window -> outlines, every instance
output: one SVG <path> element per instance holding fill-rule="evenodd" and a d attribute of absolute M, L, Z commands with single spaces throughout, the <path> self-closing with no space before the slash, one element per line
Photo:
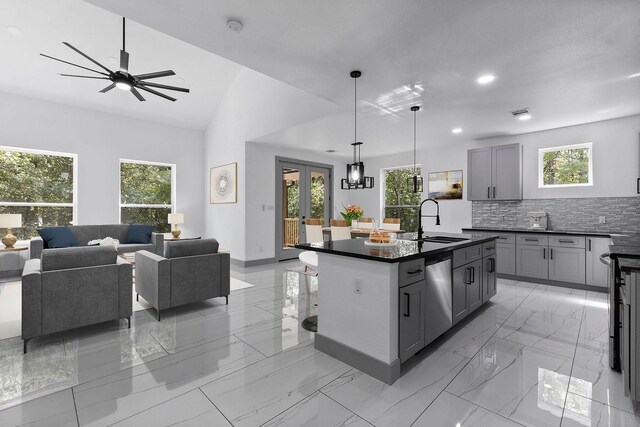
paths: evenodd
<path fill-rule="evenodd" d="M 22 214 L 22 228 L 12 230 L 17 238 L 27 240 L 37 235 L 36 229 L 46 226 L 61 226 L 75 223 L 76 208 L 77 156 L 72 154 L 6 147 L 0 147 L 0 213 Z"/>
<path fill-rule="evenodd" d="M 592 143 L 581 144 L 541 149 L 539 151 L 539 169 L 538 173 L 539 183 L 539 188 L 546 188 L 576 186 L 584 186 L 593 185 L 592 168 Z"/>
<path fill-rule="evenodd" d="M 168 214 L 172 212 L 175 198 L 175 165 L 127 160 L 120 160 L 120 222 L 124 224 L 144 224 L 155 225 L 155 232 L 170 232 L 170 226 L 167 222 Z"/>
<path fill-rule="evenodd" d="M 401 229 L 409 231 L 417 231 L 418 225 L 418 209 L 421 202 L 422 193 L 413 193 L 408 179 L 413 176 L 413 166 L 402 167 L 382 170 L 382 176 L 384 197 L 383 202 L 384 217 L 389 218 L 401 218 Z M 421 167 L 417 166 L 416 173 L 421 174 Z"/>

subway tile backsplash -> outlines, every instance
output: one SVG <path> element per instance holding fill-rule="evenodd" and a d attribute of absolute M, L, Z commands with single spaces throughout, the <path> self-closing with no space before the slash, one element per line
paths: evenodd
<path fill-rule="evenodd" d="M 548 229 L 563 230 L 613 232 L 619 231 L 640 233 L 640 197 L 614 197 L 610 198 L 540 199 L 531 199 L 519 201 L 504 201 L 472 202 L 472 221 L 474 227 L 511 228 L 518 228 L 527 227 L 527 212 L 543 211 L 547 213 Z M 599 224 L 599 216 L 603 216 L 607 219 L 605 224 Z"/>

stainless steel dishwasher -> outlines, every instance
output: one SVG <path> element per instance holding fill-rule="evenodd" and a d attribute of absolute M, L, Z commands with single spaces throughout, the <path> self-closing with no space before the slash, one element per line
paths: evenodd
<path fill-rule="evenodd" d="M 425 262 L 426 303 L 425 346 L 433 341 L 445 332 L 452 327 L 452 265 L 450 256 L 447 256 Z"/>

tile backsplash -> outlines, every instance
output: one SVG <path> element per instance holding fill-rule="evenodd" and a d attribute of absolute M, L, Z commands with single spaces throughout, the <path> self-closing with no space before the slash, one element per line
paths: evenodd
<path fill-rule="evenodd" d="M 547 229 L 565 230 L 613 232 L 619 231 L 640 233 L 640 197 L 614 197 L 610 198 L 580 198 L 558 199 L 531 199 L 519 201 L 504 201 L 472 202 L 472 221 L 474 227 L 513 228 L 527 227 L 527 212 L 543 211 L 547 213 Z M 607 220 L 603 225 L 599 223 L 599 216 L 604 216 Z"/>

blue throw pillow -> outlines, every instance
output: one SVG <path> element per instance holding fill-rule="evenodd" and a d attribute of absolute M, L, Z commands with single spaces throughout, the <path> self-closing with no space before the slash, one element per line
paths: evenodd
<path fill-rule="evenodd" d="M 44 242 L 44 248 L 62 248 L 79 246 L 77 239 L 69 228 L 65 226 L 60 227 L 50 227 L 36 230 L 42 238 Z"/>
<path fill-rule="evenodd" d="M 151 241 L 151 237 L 153 232 L 154 226 L 148 225 L 133 224 L 129 226 L 127 234 L 123 243 L 126 244 L 149 244 Z"/>

